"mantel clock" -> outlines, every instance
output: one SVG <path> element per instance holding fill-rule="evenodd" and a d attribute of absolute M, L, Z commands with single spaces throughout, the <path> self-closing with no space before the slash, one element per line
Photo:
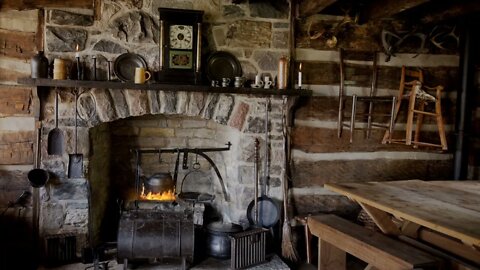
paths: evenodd
<path fill-rule="evenodd" d="M 160 49 L 159 56 L 159 82 L 175 83 L 196 84 L 201 83 L 201 25 L 204 11 L 179 9 L 159 8 L 159 12 L 160 20 L 159 24 L 160 30 L 159 45 Z"/>

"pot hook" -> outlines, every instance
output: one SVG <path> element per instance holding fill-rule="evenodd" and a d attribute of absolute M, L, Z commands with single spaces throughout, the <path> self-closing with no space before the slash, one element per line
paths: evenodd
<path fill-rule="evenodd" d="M 198 153 L 196 153 L 195 160 L 195 162 L 193 164 L 193 169 L 195 170 L 199 170 L 200 168 L 200 163 L 198 161 Z"/>

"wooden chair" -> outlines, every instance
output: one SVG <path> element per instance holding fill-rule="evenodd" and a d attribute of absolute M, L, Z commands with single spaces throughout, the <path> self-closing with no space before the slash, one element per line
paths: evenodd
<path fill-rule="evenodd" d="M 414 144 L 414 146 L 422 145 L 440 147 L 444 150 L 447 150 L 447 144 L 441 106 L 441 93 L 444 88 L 440 85 L 435 87 L 428 87 L 424 85 L 419 81 L 414 81 L 412 91 L 410 95 L 409 102 L 406 130 L 406 144 L 409 145 Z M 429 143 L 425 142 L 420 142 L 419 139 L 424 116 L 433 116 L 436 120 L 440 140 L 440 144 Z M 414 115 L 418 113 L 417 119 L 414 139 L 412 143 L 412 131 Z M 429 102 L 435 104 L 434 112 L 426 111 L 425 107 Z M 425 90 L 435 90 L 435 97 L 425 92 Z"/>
<path fill-rule="evenodd" d="M 347 54 L 344 53 L 343 49 L 339 49 L 340 63 L 340 74 L 339 97 L 338 122 L 338 137 L 341 137 L 344 126 L 349 127 L 350 131 L 350 143 L 353 143 L 353 138 L 357 116 L 361 116 L 367 119 L 366 134 L 366 138 L 370 138 L 372 126 L 384 128 L 393 128 L 393 123 L 394 119 L 393 115 L 396 102 L 396 96 L 375 96 L 376 92 L 377 74 L 377 52 L 351 52 Z M 345 71 L 344 58 L 348 57 L 353 60 L 365 60 L 363 59 L 355 59 L 355 57 L 364 57 L 366 53 L 372 65 L 372 70 L 371 85 L 369 95 L 367 96 L 352 95 L 352 109 L 351 113 L 350 124 L 344 124 L 344 111 L 346 94 L 345 96 Z M 377 113 L 373 114 L 373 104 L 378 102 L 384 102 L 391 103 L 392 110 L 387 114 Z M 390 120 L 388 125 L 377 124 L 373 123 L 373 116 L 389 117 Z M 368 104 L 368 112 L 357 112 L 357 106 L 358 102 L 364 102 Z M 392 130 L 388 132 L 391 134 Z"/>
<path fill-rule="evenodd" d="M 421 70 L 417 70 L 407 69 L 404 65 L 402 69 L 398 96 L 395 108 L 393 127 L 386 131 L 383 138 L 382 143 L 403 142 L 407 145 L 414 145 L 414 147 L 421 145 L 440 147 L 444 150 L 447 150 L 447 143 L 441 110 L 441 94 L 444 86 L 428 87 L 423 84 L 424 80 L 423 74 Z M 423 124 L 423 120 L 424 116 L 432 116 L 436 118 L 437 126 L 440 139 L 440 144 L 429 143 L 425 142 L 420 142 L 420 131 Z M 393 139 L 391 133 L 393 129 L 402 104 L 402 100 L 405 100 L 408 99 L 408 115 L 406 125 L 405 139 Z M 412 140 L 413 122 L 415 114 L 418 114 L 416 123 L 415 134 L 413 141 Z M 435 108 L 433 112 L 425 110 L 428 103 L 435 103 Z M 429 95 L 426 91 L 436 90 L 435 95 Z"/>

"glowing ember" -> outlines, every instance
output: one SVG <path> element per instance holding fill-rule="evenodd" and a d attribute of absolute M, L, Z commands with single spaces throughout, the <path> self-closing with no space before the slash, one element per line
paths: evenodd
<path fill-rule="evenodd" d="M 148 192 L 146 195 L 145 192 L 145 188 L 146 187 L 142 186 L 142 191 L 140 197 L 141 199 L 146 200 L 168 201 L 175 201 L 175 194 L 174 190 L 171 190 L 165 191 L 161 193 L 156 193 Z"/>

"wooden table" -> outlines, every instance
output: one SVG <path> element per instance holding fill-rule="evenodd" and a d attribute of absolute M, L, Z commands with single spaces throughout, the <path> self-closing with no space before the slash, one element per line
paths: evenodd
<path fill-rule="evenodd" d="M 434 241 L 436 245 L 445 248 L 458 255 L 480 264 L 480 181 L 432 181 L 409 180 L 405 181 L 325 184 L 326 188 L 346 196 L 360 204 L 384 233 L 394 235 L 411 234 L 411 228 L 415 228 L 413 234 L 418 235 L 419 229 L 428 228 L 426 235 Z M 392 220 L 392 215 L 404 223 L 400 226 Z M 454 241 L 450 237 L 459 241 Z"/>

